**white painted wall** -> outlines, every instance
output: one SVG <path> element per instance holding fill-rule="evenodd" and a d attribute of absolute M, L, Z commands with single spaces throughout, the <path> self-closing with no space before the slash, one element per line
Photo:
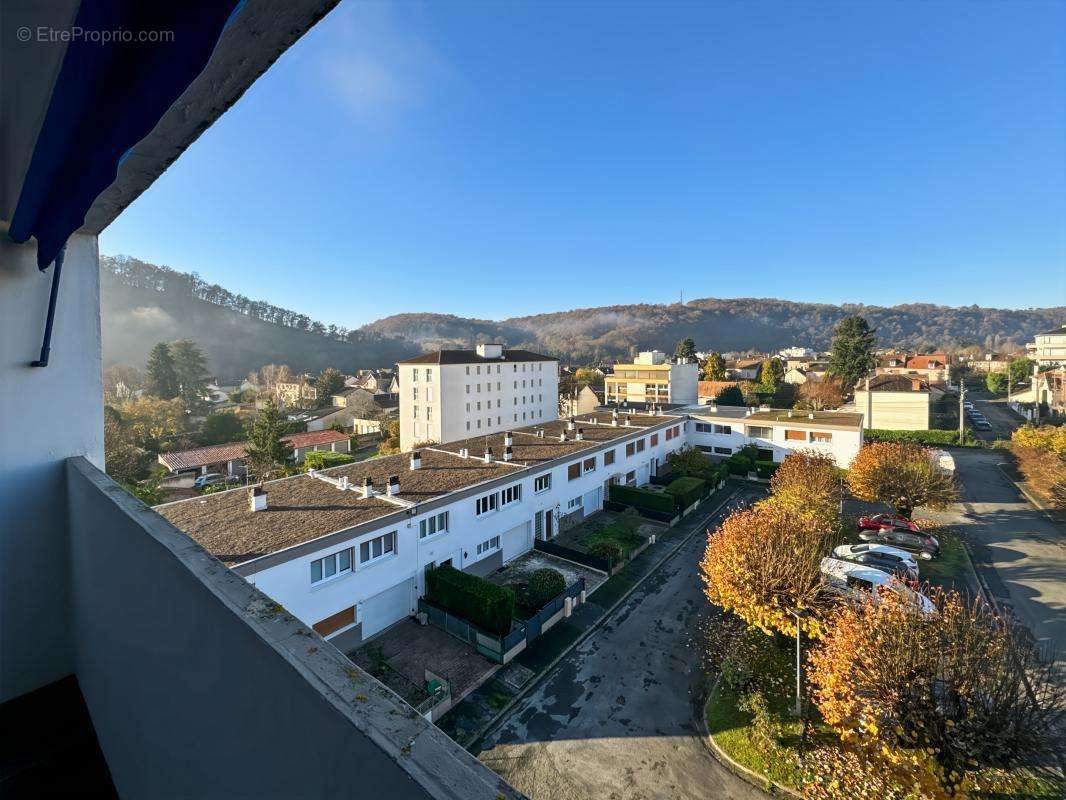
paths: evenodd
<path fill-rule="evenodd" d="M 791 430 L 820 431 L 831 434 L 833 440 L 828 443 L 812 441 L 809 435 L 805 441 L 785 439 L 785 432 L 790 427 L 786 425 L 767 425 L 763 420 L 752 424 L 761 427 L 769 427 L 771 436 L 767 438 L 747 436 L 744 419 L 731 420 L 724 418 L 703 417 L 693 415 L 687 440 L 691 445 L 702 447 L 728 447 L 735 451 L 748 444 L 773 451 L 773 461 L 779 462 L 796 450 L 806 450 L 830 453 L 838 465 L 847 467 L 862 446 L 863 438 L 861 430 L 821 429 L 811 429 L 792 426 Z M 715 424 L 731 426 L 730 434 L 697 431 L 696 423 L 710 425 Z"/>
<path fill-rule="evenodd" d="M 47 368 L 29 368 L 28 363 L 39 356 L 53 271 L 38 271 L 34 244 L 18 246 L 0 236 L 0 442 L 0 655 L 0 702 L 55 681 L 73 671 L 71 620 L 68 592 L 70 580 L 67 510 L 63 459 L 83 454 L 96 466 L 103 468 L 103 430 L 98 250 L 96 236 L 74 235 L 68 243 L 54 326 L 50 364 Z"/>

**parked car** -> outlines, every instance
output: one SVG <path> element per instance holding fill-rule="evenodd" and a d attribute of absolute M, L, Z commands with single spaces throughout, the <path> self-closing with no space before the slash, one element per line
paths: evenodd
<path fill-rule="evenodd" d="M 974 411 L 975 407 L 973 403 L 969 401 L 965 401 L 963 406 L 966 411 Z"/>
<path fill-rule="evenodd" d="M 859 531 L 866 530 L 899 529 L 919 532 L 919 526 L 908 518 L 899 514 L 880 513 L 871 515 L 865 515 L 858 518 Z"/>
<path fill-rule="evenodd" d="M 931 559 L 939 555 L 940 547 L 938 540 L 930 534 L 919 531 L 895 528 L 861 530 L 858 537 L 865 542 L 888 545 L 917 553 L 920 558 Z"/>
<path fill-rule="evenodd" d="M 977 430 L 987 431 L 992 430 L 991 424 L 985 419 L 973 421 L 972 426 Z"/>
<path fill-rule="evenodd" d="M 916 610 L 923 614 L 928 615 L 935 612 L 935 607 L 929 598 L 908 586 L 884 570 L 840 559 L 827 557 L 822 559 L 820 567 L 823 582 L 827 588 L 845 597 L 858 600 L 871 596 L 875 601 L 880 600 L 883 592 L 893 592 L 913 601 Z"/>
<path fill-rule="evenodd" d="M 226 476 L 219 473 L 208 473 L 197 477 L 194 481 L 194 488 L 202 489 L 209 486 L 226 483 L 227 484 L 235 484 L 240 482 L 241 478 L 237 475 Z"/>
<path fill-rule="evenodd" d="M 897 575 L 904 579 L 915 581 L 919 578 L 918 564 L 913 554 L 901 549 L 885 545 L 864 543 L 853 545 L 840 545 L 833 550 L 833 555 L 840 559 L 869 565 Z"/>

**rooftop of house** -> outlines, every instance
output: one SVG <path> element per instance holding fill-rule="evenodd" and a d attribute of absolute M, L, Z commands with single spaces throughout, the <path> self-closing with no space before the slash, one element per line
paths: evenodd
<path fill-rule="evenodd" d="M 402 365 L 423 364 L 452 365 L 492 363 L 547 362 L 558 361 L 555 358 L 521 349 L 504 349 L 500 357 L 487 357 L 479 355 L 476 350 L 441 350 L 428 353 L 398 362 Z"/>
<path fill-rule="evenodd" d="M 156 506 L 156 510 L 229 567 L 402 511 L 398 506 L 378 497 L 364 498 L 360 490 L 366 477 L 370 477 L 377 492 L 384 492 L 390 476 L 399 476 L 399 500 L 419 504 L 492 480 L 522 473 L 523 467 L 575 454 L 644 429 L 679 419 L 671 416 L 630 415 L 628 427 L 624 427 L 625 414 L 619 414 L 619 427 L 612 426 L 610 411 L 580 415 L 574 425 L 583 429 L 583 441 L 574 441 L 575 431 L 567 433 L 569 442 L 558 440 L 568 424 L 562 420 L 514 430 L 513 462 L 504 462 L 504 433 L 420 449 L 421 467 L 412 470 L 409 452 L 331 468 L 322 472 L 332 478 L 347 478 L 354 490 L 344 490 L 307 474 L 266 482 L 267 508 L 262 511 L 251 511 L 247 489 L 241 488 Z M 482 459 L 487 445 L 493 448 L 494 461 L 487 463 Z M 470 452 L 466 459 L 458 454 L 463 446 Z M 544 429 L 543 440 L 534 431 Z"/>
<path fill-rule="evenodd" d="M 698 382 L 698 396 L 715 397 L 723 390 L 730 387 L 740 387 L 740 381 L 701 381 Z"/>
<path fill-rule="evenodd" d="M 743 407 L 719 405 L 691 405 L 681 410 L 695 418 L 717 418 L 738 420 L 757 425 L 786 425 L 791 426 L 857 430 L 861 427 L 863 414 L 841 411 L 803 411 L 787 409 L 771 409 L 753 410 Z"/>
<path fill-rule="evenodd" d="M 246 445 L 243 441 L 225 444 L 172 452 L 161 454 L 158 460 L 171 471 L 182 471 L 244 458 L 246 454 Z M 330 444 L 348 439 L 348 434 L 329 429 L 327 430 L 289 434 L 281 438 L 295 449 L 318 445 Z"/>
<path fill-rule="evenodd" d="M 726 363 L 727 368 L 742 369 L 748 369 L 761 366 L 763 359 L 761 358 L 741 358 Z"/>
<path fill-rule="evenodd" d="M 902 392 L 927 393 L 931 391 L 929 382 L 918 375 L 882 374 L 870 378 L 869 387 L 871 392 Z M 856 387 L 856 391 L 865 391 L 866 386 L 863 380 Z"/>
<path fill-rule="evenodd" d="M 1035 334 L 1037 336 L 1047 336 L 1066 335 L 1066 323 L 1064 325 Z"/>

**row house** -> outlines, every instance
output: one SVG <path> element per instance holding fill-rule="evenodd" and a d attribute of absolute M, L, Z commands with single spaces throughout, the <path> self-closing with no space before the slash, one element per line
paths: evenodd
<path fill-rule="evenodd" d="M 164 453 L 158 456 L 158 462 L 173 474 L 205 474 L 216 472 L 231 476 L 244 474 L 246 447 L 244 441 Z M 350 448 L 350 435 L 331 429 L 285 435 L 281 439 L 292 448 L 291 460 L 295 463 L 301 463 L 308 452 L 321 451 L 348 453 Z"/>

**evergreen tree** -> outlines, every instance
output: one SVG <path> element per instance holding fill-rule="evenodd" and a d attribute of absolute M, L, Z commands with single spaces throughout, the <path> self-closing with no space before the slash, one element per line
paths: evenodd
<path fill-rule="evenodd" d="M 702 380 L 711 381 L 722 381 L 726 379 L 725 363 L 723 357 L 717 352 L 712 352 L 707 356 L 702 365 Z"/>
<path fill-rule="evenodd" d="M 202 424 L 199 437 L 202 445 L 210 445 L 223 444 L 238 441 L 242 438 L 244 432 L 242 424 L 235 414 L 231 412 L 212 412 L 207 415 Z"/>
<path fill-rule="evenodd" d="M 695 358 L 696 350 L 694 341 L 690 338 L 685 338 L 677 343 L 675 350 L 675 357 L 680 361 L 684 361 Z"/>
<path fill-rule="evenodd" d="M 851 390 L 876 364 L 874 349 L 876 341 L 875 333 L 863 317 L 856 315 L 844 318 L 835 329 L 828 369 L 830 373 L 842 379 L 847 390 Z"/>
<path fill-rule="evenodd" d="M 325 406 L 330 404 L 332 395 L 336 394 L 344 388 L 344 376 L 340 371 L 332 367 L 328 367 L 320 373 L 316 380 L 315 385 L 318 406 Z"/>
<path fill-rule="evenodd" d="M 179 393 L 187 410 L 193 410 L 202 404 L 209 378 L 203 353 L 195 343 L 189 340 L 180 340 L 171 344 L 169 348 L 179 386 Z"/>
<path fill-rule="evenodd" d="M 164 342 L 158 342 L 150 352 L 146 367 L 146 374 L 145 391 L 149 394 L 167 401 L 179 395 L 180 384 L 171 353 L 168 345 Z"/>
<path fill-rule="evenodd" d="M 744 396 L 740 388 L 736 386 L 727 386 L 722 389 L 715 398 L 716 404 L 728 406 L 745 406 L 746 404 Z"/>
<path fill-rule="evenodd" d="M 768 358 L 763 361 L 760 370 L 760 391 L 767 394 L 774 394 L 777 390 L 778 384 L 784 376 L 784 368 L 780 359 L 774 358 Z"/>
<path fill-rule="evenodd" d="M 260 480 L 267 480 L 282 467 L 291 451 L 291 446 L 281 440 L 286 431 L 286 424 L 275 399 L 270 398 L 249 429 L 246 452 L 246 461 L 250 473 Z"/>

